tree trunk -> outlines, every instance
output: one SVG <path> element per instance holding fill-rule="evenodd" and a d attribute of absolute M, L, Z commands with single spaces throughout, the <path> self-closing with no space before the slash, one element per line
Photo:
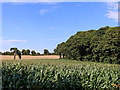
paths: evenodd
<path fill-rule="evenodd" d="M 63 53 L 63 60 L 65 56 Z"/>
<path fill-rule="evenodd" d="M 60 56 L 60 60 L 61 58 L 61 53 L 59 54 Z"/>
<path fill-rule="evenodd" d="M 16 55 L 17 53 L 15 51 L 14 55 L 14 59 L 16 59 Z"/>

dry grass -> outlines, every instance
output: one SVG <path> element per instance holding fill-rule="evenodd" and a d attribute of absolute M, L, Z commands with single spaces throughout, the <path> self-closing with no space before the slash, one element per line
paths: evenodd
<path fill-rule="evenodd" d="M 59 59 L 59 56 L 57 55 L 49 55 L 37 56 L 24 55 L 22 55 L 22 59 Z M 2 55 L 2 60 L 13 60 L 14 58 L 14 56 L 12 55 Z M 19 59 L 18 55 L 17 57 L 16 55 L 16 59 Z M 1 56 L 1 55 L 0 54 L 0 56 Z"/>

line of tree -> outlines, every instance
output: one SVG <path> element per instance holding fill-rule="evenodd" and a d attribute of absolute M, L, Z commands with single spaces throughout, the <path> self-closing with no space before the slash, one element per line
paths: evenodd
<path fill-rule="evenodd" d="M 21 50 L 23 51 L 21 51 L 16 48 L 13 49 L 17 49 L 20 54 L 20 51 L 22 55 L 31 55 L 35 56 L 44 55 L 55 55 L 55 53 L 51 53 L 47 50 L 49 49 L 44 49 L 44 53 L 43 54 L 39 54 L 41 53 L 35 51 L 35 50 L 30 51 L 30 49 L 25 49 L 27 50 L 23 49 Z M 4 52 L 2 53 L 1 51 L 0 54 L 1 55 L 14 55 L 14 51 L 8 51 Z M 12 49 L 11 47 L 10 50 Z"/>
<path fill-rule="evenodd" d="M 72 36 L 65 42 L 63 42 L 57 45 L 56 49 L 54 49 L 54 51 L 55 53 L 60 55 L 60 59 L 63 54 L 65 58 L 73 60 L 88 61 L 100 62 L 111 63 L 115 63 L 120 64 L 120 33 L 119 35 L 120 31 L 120 27 L 111 27 L 107 26 L 105 27 L 101 27 L 101 28 L 97 30 L 81 31 L 77 32 L 76 34 Z"/>

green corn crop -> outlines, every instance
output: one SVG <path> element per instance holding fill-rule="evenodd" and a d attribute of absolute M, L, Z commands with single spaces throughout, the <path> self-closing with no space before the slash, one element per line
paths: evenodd
<path fill-rule="evenodd" d="M 10 90 L 20 90 L 18 89 L 27 90 L 29 89 L 34 90 L 38 89 L 42 90 L 44 89 L 65 90 L 72 90 L 70 89 L 77 90 L 75 89 L 84 90 L 89 90 L 98 89 L 96 90 L 103 89 L 112 89 L 114 90 L 118 88 L 118 87 L 113 86 L 110 84 L 114 84 L 119 85 L 120 83 L 120 69 L 119 69 L 116 67 L 112 67 L 112 68 L 108 65 L 107 65 L 103 67 L 97 67 L 97 63 L 96 65 L 80 65 L 76 66 L 64 65 L 42 65 L 41 64 L 37 65 L 30 65 L 18 63 L 19 64 L 9 64 L 3 63 L 2 72 L 2 89 L 5 90 L 9 89 Z"/>

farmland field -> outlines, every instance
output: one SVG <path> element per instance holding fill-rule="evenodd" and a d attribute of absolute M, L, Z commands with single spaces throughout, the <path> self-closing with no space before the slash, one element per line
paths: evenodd
<path fill-rule="evenodd" d="M 26 55 L 22 55 L 22 59 L 59 59 L 59 56 L 57 55 L 46 55 L 36 56 Z M 11 60 L 15 57 L 12 55 L 4 55 L 0 56 L 1 58 L 2 56 L 2 60 Z M 16 59 L 19 59 L 18 55 L 17 57 L 16 55 Z"/>
<path fill-rule="evenodd" d="M 82 89 L 80 90 L 89 89 L 107 89 L 105 88 L 112 89 L 117 89 L 118 87 L 113 86 L 110 84 L 115 84 L 119 85 L 120 83 L 120 66 L 116 64 L 107 64 L 91 62 L 85 62 L 72 60 L 60 59 L 30 59 L 26 60 L 3 60 L 3 66 L 2 73 L 3 75 L 2 80 L 3 84 L 3 89 L 25 89 L 58 89 L 62 90 L 62 89 L 66 90 L 73 89 Z"/>

